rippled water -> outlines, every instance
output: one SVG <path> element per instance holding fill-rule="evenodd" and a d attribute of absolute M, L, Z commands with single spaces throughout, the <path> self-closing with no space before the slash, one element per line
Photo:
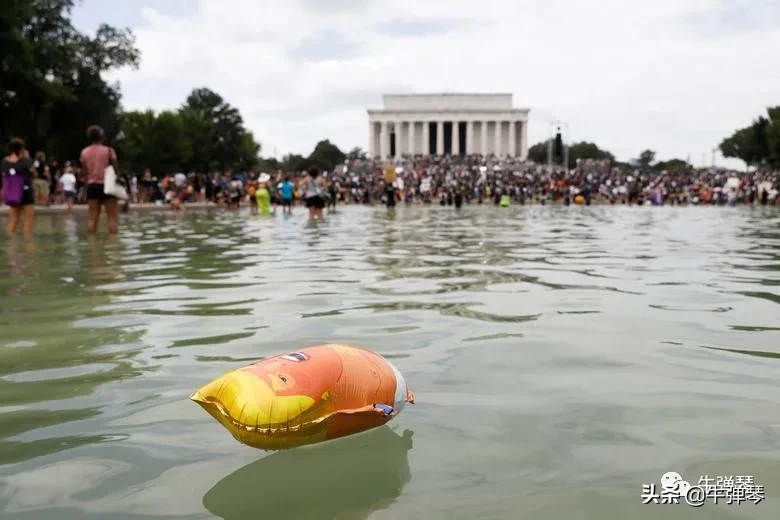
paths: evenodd
<path fill-rule="evenodd" d="M 348 207 L 319 225 L 308 225 L 301 210 L 293 218 L 257 219 L 242 213 L 131 214 L 123 220 L 120 237 L 87 239 L 80 217 L 39 216 L 39 235 L 31 242 L 20 237 L 0 240 L 0 509 L 3 519 L 233 518 L 304 519 L 336 518 L 473 519 L 779 518 L 780 502 L 780 212 L 771 208 L 517 207 L 505 210 L 492 207 L 399 208 L 394 215 L 376 208 Z M 206 381 L 261 357 L 319 342 L 364 344 L 393 359 L 415 390 L 418 401 L 385 428 L 331 443 L 269 455 L 241 445 L 186 396 Z M 642 484 L 659 483 L 668 470 L 694 482 L 702 475 L 748 475 L 765 488 L 766 500 L 758 505 L 641 505 Z"/>

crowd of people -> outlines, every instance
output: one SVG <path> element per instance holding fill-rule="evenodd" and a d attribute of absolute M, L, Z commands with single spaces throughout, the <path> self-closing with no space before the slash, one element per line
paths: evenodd
<path fill-rule="evenodd" d="M 571 170 L 526 162 L 511 158 L 472 156 L 463 157 L 429 156 L 386 162 L 374 160 L 353 160 L 337 166 L 333 171 L 322 173 L 318 181 L 326 205 L 343 204 L 376 204 L 417 203 L 459 206 L 463 204 L 616 204 L 691 205 L 704 204 L 779 204 L 780 172 L 760 170 L 748 173 L 714 168 L 661 172 L 646 170 L 623 171 L 607 161 L 583 161 Z M 158 181 L 147 170 L 137 201 L 179 202 L 208 201 L 234 208 L 239 206 L 257 183 L 258 175 L 254 173 L 195 174 L 167 176 Z M 276 171 L 265 183 L 273 203 L 289 207 L 296 203 L 305 204 L 312 187 L 309 173 Z"/>
<path fill-rule="evenodd" d="M 760 170 L 748 173 L 716 168 L 695 169 L 667 172 L 634 170 L 624 171 L 607 161 L 583 161 L 575 168 L 570 170 L 506 158 L 474 156 L 461 157 L 427 156 L 388 162 L 373 160 L 353 160 L 337 166 L 333 171 L 323 171 L 317 182 L 326 205 L 341 204 L 373 204 L 420 203 L 440 205 L 530 203 L 587 204 L 722 204 L 779 204 L 780 172 Z M 260 175 L 268 175 L 267 187 L 272 203 L 288 208 L 295 204 L 306 204 L 306 190 L 312 191 L 309 171 L 293 172 L 278 171 L 272 174 L 251 172 L 197 173 L 169 175 L 158 179 L 147 169 L 138 181 L 133 176 L 133 202 L 156 202 L 170 204 L 205 201 L 232 208 L 252 199 Z"/>
<path fill-rule="evenodd" d="M 312 218 L 322 218 L 323 209 L 338 204 L 383 204 L 389 206 L 415 203 L 460 206 L 464 204 L 508 204 L 734 205 L 743 204 L 780 205 L 780 171 L 761 170 L 742 172 L 718 168 L 689 168 L 673 171 L 656 171 L 650 168 L 621 169 L 607 160 L 582 160 L 573 169 L 537 164 L 517 158 L 475 155 L 463 156 L 434 156 L 408 157 L 391 161 L 363 159 L 348 160 L 327 172 L 312 168 L 306 171 L 180 173 L 158 176 L 148 169 L 141 173 L 125 172 L 128 202 L 164 204 L 178 210 L 193 202 L 208 202 L 235 210 L 248 204 L 254 213 L 268 213 L 270 207 L 278 205 L 287 213 L 296 205 L 308 206 Z M 26 177 L 24 206 L 66 203 L 69 210 L 76 204 L 90 204 L 90 232 L 95 229 L 101 205 L 105 206 L 109 230 L 116 229 L 117 204 L 102 191 L 102 171 L 109 163 L 119 168 L 115 151 L 104 144 L 102 130 L 91 126 L 88 132 L 90 143 L 76 165 L 49 160 L 40 151 L 31 158 L 20 139 L 12 141 L 3 168 L 5 185 L 13 164 L 20 160 L 30 174 Z M 13 227 L 27 212 L 13 212 L 9 228 Z"/>

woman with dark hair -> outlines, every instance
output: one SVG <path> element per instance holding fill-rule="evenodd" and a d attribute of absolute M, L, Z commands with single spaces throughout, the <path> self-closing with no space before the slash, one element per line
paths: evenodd
<path fill-rule="evenodd" d="M 119 177 L 119 171 L 117 157 L 114 149 L 104 144 L 105 139 L 103 130 L 98 126 L 94 125 L 87 128 L 87 136 L 91 144 L 81 152 L 80 161 L 87 178 L 88 226 L 88 234 L 96 233 L 102 205 L 106 208 L 107 226 L 109 233 L 114 234 L 118 232 L 118 199 L 111 195 L 106 194 L 104 190 L 105 170 L 109 165 L 113 167 Z"/>
<path fill-rule="evenodd" d="M 10 208 L 8 226 L 8 233 L 15 233 L 21 216 L 23 216 L 24 224 L 24 234 L 32 234 L 33 230 L 35 213 L 34 208 L 35 199 L 33 185 L 35 168 L 22 139 L 14 138 L 9 142 L 9 153 L 2 161 L 3 200 Z"/>
<path fill-rule="evenodd" d="M 304 196 L 307 208 L 309 209 L 309 215 L 311 220 L 323 219 L 323 212 L 325 205 L 324 191 L 321 177 L 319 177 L 321 171 L 316 167 L 313 166 L 308 169 L 308 173 L 307 177 L 304 181 Z"/>

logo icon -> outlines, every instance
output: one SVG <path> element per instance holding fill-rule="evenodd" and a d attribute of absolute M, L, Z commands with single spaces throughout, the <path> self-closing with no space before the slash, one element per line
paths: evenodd
<path fill-rule="evenodd" d="M 680 498 L 685 498 L 690 490 L 691 486 L 688 482 L 684 480 L 678 472 L 666 472 L 661 479 L 662 494 L 666 494 Z"/>

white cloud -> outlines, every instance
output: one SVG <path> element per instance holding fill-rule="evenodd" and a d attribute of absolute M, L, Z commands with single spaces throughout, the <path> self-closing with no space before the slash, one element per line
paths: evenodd
<path fill-rule="evenodd" d="M 479 1 L 425 0 L 284 0 L 175 0 L 186 8 L 174 12 L 169 4 L 144 8 L 140 25 L 134 28 L 142 54 L 141 69 L 117 73 L 123 85 L 125 107 L 164 109 L 179 105 L 193 87 L 209 86 L 241 110 L 248 125 L 264 145 L 265 153 L 309 152 L 318 139 L 329 137 L 343 148 L 368 145 L 366 108 L 380 106 L 382 92 L 407 91 L 513 92 L 516 106 L 531 107 L 530 141 L 545 138 L 552 116 L 569 121 L 573 138 L 594 141 L 626 160 L 648 147 L 657 150 L 659 158 L 690 156 L 696 162 L 734 128 L 747 124 L 769 104 L 780 104 L 780 0 L 739 0 L 739 10 L 724 0 L 547 0 L 483 0 Z M 300 58 L 301 45 L 319 40 L 323 33 L 329 33 L 335 49 L 346 49 L 343 59 L 310 62 Z M 396 22 L 399 34 L 387 33 Z"/>

